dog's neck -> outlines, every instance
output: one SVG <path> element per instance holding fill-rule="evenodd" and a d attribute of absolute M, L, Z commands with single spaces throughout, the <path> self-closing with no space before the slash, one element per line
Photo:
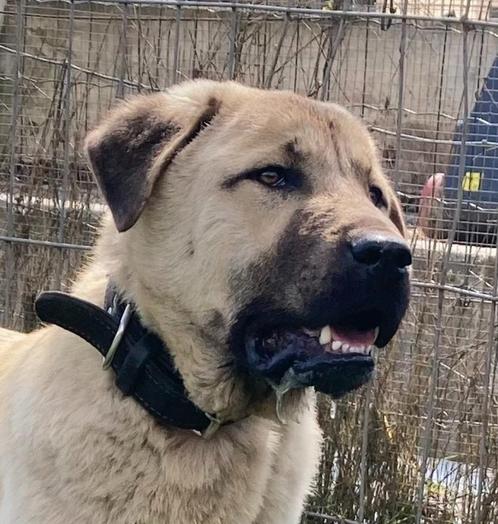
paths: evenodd
<path fill-rule="evenodd" d="M 96 246 L 94 261 L 88 271 L 82 275 L 73 291 L 74 294 L 103 307 L 107 285 L 112 281 L 123 299 L 134 304 L 144 326 L 158 335 L 168 349 L 176 367 L 181 375 L 191 400 L 203 411 L 214 414 L 222 420 L 240 420 L 252 414 L 276 420 L 275 406 L 276 402 L 274 394 L 267 389 L 263 391 L 255 387 L 247 378 L 237 373 L 231 363 L 233 356 L 225 342 L 207 334 L 197 326 L 189 313 L 172 297 L 157 294 L 154 289 L 149 289 L 137 278 L 127 264 L 130 255 L 125 252 L 125 243 L 119 241 L 113 227 L 108 223 L 103 229 Z M 306 392 L 295 390 L 286 395 L 282 408 L 283 417 L 290 419 L 298 415 Z"/>

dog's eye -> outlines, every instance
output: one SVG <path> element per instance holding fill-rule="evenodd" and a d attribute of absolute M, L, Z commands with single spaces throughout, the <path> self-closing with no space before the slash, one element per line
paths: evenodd
<path fill-rule="evenodd" d="M 280 188 L 286 186 L 287 182 L 285 174 L 276 170 L 266 170 L 259 173 L 256 177 L 258 181 L 267 186 L 274 188 Z"/>
<path fill-rule="evenodd" d="M 247 180 L 255 182 L 267 188 L 285 193 L 291 192 L 302 188 L 304 183 L 304 176 L 301 170 L 291 166 L 271 165 L 245 171 L 228 179 L 221 185 L 225 189 L 232 189 L 241 181 Z"/>
<path fill-rule="evenodd" d="M 303 177 L 301 171 L 291 167 L 287 167 L 276 165 L 271 165 L 256 170 L 249 173 L 247 177 L 256 181 L 264 186 L 272 189 L 290 191 L 301 188 L 303 184 Z"/>
<path fill-rule="evenodd" d="M 382 191 L 377 187 L 375 186 L 370 186 L 369 191 L 370 198 L 373 203 L 376 207 L 380 207 L 385 206 L 385 204 Z"/>

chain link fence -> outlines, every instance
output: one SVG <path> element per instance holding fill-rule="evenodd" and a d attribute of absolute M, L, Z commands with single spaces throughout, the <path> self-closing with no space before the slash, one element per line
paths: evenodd
<path fill-rule="evenodd" d="M 366 120 L 379 147 L 386 172 L 390 175 L 405 207 L 414 254 L 412 303 L 404 325 L 390 349 L 380 353 L 376 379 L 362 391 L 334 404 L 322 398 L 319 417 L 326 436 L 320 472 L 303 523 L 498 523 L 498 396 L 496 390 L 496 350 L 498 159 L 498 5 L 490 1 L 329 1 L 309 0 L 293 6 L 290 2 L 159 1 L 67 1 L 1 0 L 0 9 L 0 317 L 3 326 L 28 331 L 37 325 L 33 310 L 34 297 L 41 289 L 68 287 L 92 246 L 103 205 L 82 153 L 82 138 L 118 97 L 161 89 L 186 78 L 234 79 L 254 86 L 293 90 L 315 98 L 339 102 Z"/>

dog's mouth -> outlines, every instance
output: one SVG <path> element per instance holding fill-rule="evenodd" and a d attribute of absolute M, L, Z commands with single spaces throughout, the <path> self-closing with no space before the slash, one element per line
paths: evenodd
<path fill-rule="evenodd" d="M 373 351 L 377 342 L 383 338 L 381 316 L 377 311 L 367 310 L 331 322 L 321 327 L 308 326 L 304 327 L 294 327 L 289 324 L 251 328 L 247 329 L 245 339 L 245 350 L 248 367 L 252 373 L 264 378 L 276 389 L 284 390 L 312 386 L 317 390 L 336 398 L 359 387 L 368 381 L 374 369 Z"/>
<path fill-rule="evenodd" d="M 271 354 L 293 345 L 302 349 L 311 355 L 316 354 L 328 353 L 332 356 L 352 356 L 357 355 L 370 356 L 379 333 L 379 327 L 365 330 L 353 327 L 328 325 L 316 330 L 304 328 L 293 330 L 277 329 L 261 340 L 260 347 L 262 351 Z"/>

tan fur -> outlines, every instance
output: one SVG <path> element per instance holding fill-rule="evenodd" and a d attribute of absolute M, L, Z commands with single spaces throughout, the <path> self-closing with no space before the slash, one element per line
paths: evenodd
<path fill-rule="evenodd" d="M 315 218 L 302 229 L 319 228 L 325 241 L 335 242 L 340 226 L 331 220 L 332 210 L 340 210 L 341 221 L 368 228 L 372 215 L 378 226 L 391 233 L 404 228 L 394 195 L 381 172 L 372 141 L 358 120 L 334 104 L 316 103 L 286 92 L 266 92 L 230 83 L 199 81 L 177 86 L 165 93 L 136 98 L 117 110 L 88 137 L 90 158 L 105 138 L 121 127 L 127 141 L 127 122 L 146 113 L 150 122 L 173 121 L 181 132 L 148 163 L 143 203 L 125 202 L 120 209 L 123 232 L 118 234 L 110 216 L 106 218 L 93 258 L 72 290 L 76 295 L 101 305 L 109 276 L 137 306 L 144 323 L 160 335 L 167 344 L 194 403 L 224 419 L 242 420 L 222 428 L 208 442 L 187 431 L 159 427 L 131 398 L 124 398 L 113 384 L 112 373 L 102 371 L 99 354 L 79 338 L 56 327 L 47 327 L 20 338 L 7 333 L 0 349 L 0 523 L 9 524 L 121 523 L 126 524 L 297 524 L 318 461 L 320 441 L 312 391 L 290 394 L 284 407 L 290 423 L 282 426 L 274 416 L 275 397 L 253 398 L 249 384 L 224 364 L 232 358 L 225 342 L 227 330 L 235 316 L 236 300 L 227 278 L 268 253 L 272 254 L 295 212 L 303 205 L 296 200 L 272 201 L 245 182 L 237 191 L 220 191 L 220 184 L 229 176 L 259 165 L 283 162 L 285 144 L 297 140 L 313 178 L 314 189 L 305 206 Z M 363 210 L 359 202 L 368 202 L 365 177 L 370 177 L 388 196 L 388 208 Z M 224 321 L 213 328 L 213 311 Z M 111 208 L 122 204 L 109 193 Z M 195 122 L 201 122 L 200 131 L 194 137 Z M 206 117 L 208 107 L 215 109 Z"/>
<path fill-rule="evenodd" d="M 21 334 L 15 331 L 0 328 L 0 343 L 5 344 L 9 342 L 17 340 L 23 337 L 22 336 Z"/>

